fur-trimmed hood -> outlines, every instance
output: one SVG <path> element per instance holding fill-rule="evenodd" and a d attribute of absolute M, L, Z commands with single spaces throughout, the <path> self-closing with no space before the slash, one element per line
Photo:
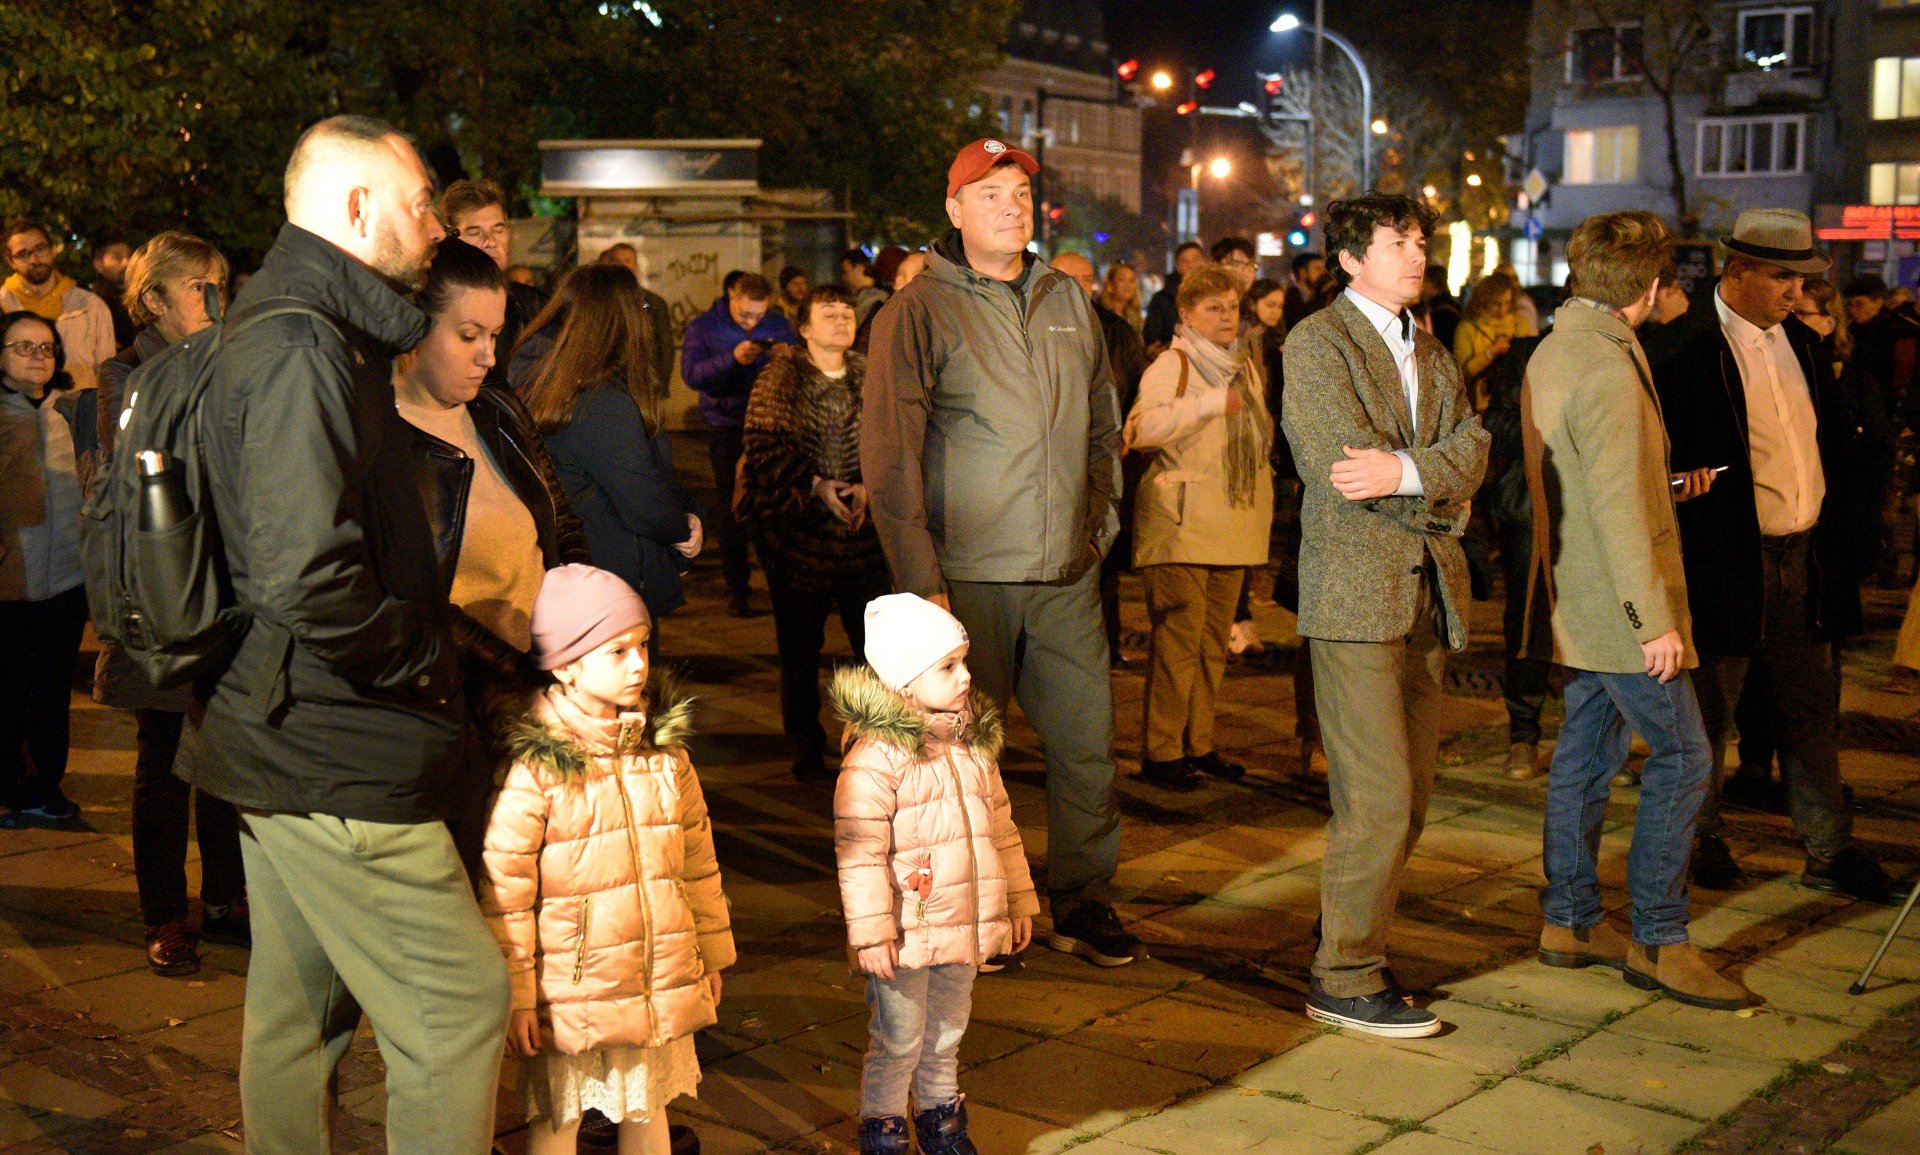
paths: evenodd
<path fill-rule="evenodd" d="M 845 725 L 843 748 L 849 748 L 856 741 L 865 737 L 915 758 L 925 756 L 930 744 L 944 741 L 964 745 L 985 762 L 996 761 L 1004 743 L 1001 716 L 986 697 L 976 691 L 970 698 L 968 709 L 960 714 L 928 714 L 888 687 L 866 666 L 840 667 L 832 677 L 828 694 L 838 716 Z"/>
<path fill-rule="evenodd" d="M 675 675 L 662 671 L 650 677 L 641 709 L 610 720 L 589 717 L 554 687 L 534 699 L 529 716 L 511 728 L 505 741 L 511 759 L 530 763 L 563 778 L 583 773 L 596 757 L 681 747 L 691 735 L 694 698 L 683 689 Z"/>

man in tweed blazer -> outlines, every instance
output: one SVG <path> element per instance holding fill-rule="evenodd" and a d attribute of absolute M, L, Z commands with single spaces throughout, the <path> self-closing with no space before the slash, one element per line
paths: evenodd
<path fill-rule="evenodd" d="M 1421 833 L 1434 778 L 1444 653 L 1467 645 L 1468 572 L 1459 539 L 1485 468 L 1489 440 L 1471 409 L 1454 359 L 1406 310 L 1421 294 L 1432 213 L 1410 197 L 1373 194 L 1327 206 L 1327 244 L 1346 289 L 1333 305 L 1304 320 L 1287 339 L 1282 421 L 1303 481 L 1299 632 L 1309 638 L 1316 699 L 1328 759 L 1332 809 L 1322 880 L 1322 937 L 1313 965 L 1308 1011 L 1317 1020 L 1386 1037 L 1422 1037 L 1441 1029 L 1436 1016 L 1407 1002 L 1386 971 L 1386 939 L 1405 863 Z"/>

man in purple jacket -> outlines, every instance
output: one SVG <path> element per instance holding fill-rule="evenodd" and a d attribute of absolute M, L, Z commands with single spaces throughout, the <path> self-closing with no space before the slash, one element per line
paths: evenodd
<path fill-rule="evenodd" d="M 771 311 L 773 288 L 765 276 L 751 273 L 741 275 L 711 309 L 687 323 L 683 338 L 681 371 L 686 384 L 700 394 L 700 410 L 708 428 L 712 467 L 719 499 L 714 508 L 723 554 L 723 571 L 730 595 L 729 610 L 736 618 L 749 616 L 750 565 L 746 529 L 732 516 L 737 465 L 742 452 L 743 428 L 749 394 L 774 344 L 796 344 L 798 339 L 788 319 Z"/>

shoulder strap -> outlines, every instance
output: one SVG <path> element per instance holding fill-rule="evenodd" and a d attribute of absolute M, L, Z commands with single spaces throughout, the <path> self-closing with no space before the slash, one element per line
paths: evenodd
<path fill-rule="evenodd" d="M 1176 389 L 1175 400 L 1182 398 L 1187 389 L 1189 379 L 1190 361 L 1184 350 L 1174 349 L 1172 350 L 1180 359 L 1180 371 Z"/>
<path fill-rule="evenodd" d="M 342 339 L 346 339 L 338 324 L 330 317 L 310 304 L 292 296 L 279 296 L 251 302 L 237 312 L 228 315 L 221 331 L 222 344 L 255 324 L 283 316 L 304 315 L 318 320 Z"/>

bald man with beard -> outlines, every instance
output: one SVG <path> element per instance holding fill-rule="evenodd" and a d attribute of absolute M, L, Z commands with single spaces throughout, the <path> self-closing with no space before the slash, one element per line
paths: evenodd
<path fill-rule="evenodd" d="M 484 1155 L 491 1147 L 495 1082 L 508 1009 L 508 975 L 442 819 L 467 725 L 433 534 L 412 469 L 411 431 L 395 410 L 391 360 L 423 339 L 430 322 L 406 295 L 421 285 L 440 234 L 427 174 L 412 146 L 386 123 L 344 115 L 311 126 L 295 146 L 285 177 L 286 226 L 232 308 L 201 412 L 210 489 L 237 603 L 252 619 L 234 661 L 204 693 L 204 711 L 190 716 L 181 774 L 239 809 L 253 930 L 239 1083 L 249 1152 L 318 1155 L 330 1150 L 331 1080 L 364 1012 L 371 1021 L 386 1065 L 388 1149 L 413 1155 Z"/>

